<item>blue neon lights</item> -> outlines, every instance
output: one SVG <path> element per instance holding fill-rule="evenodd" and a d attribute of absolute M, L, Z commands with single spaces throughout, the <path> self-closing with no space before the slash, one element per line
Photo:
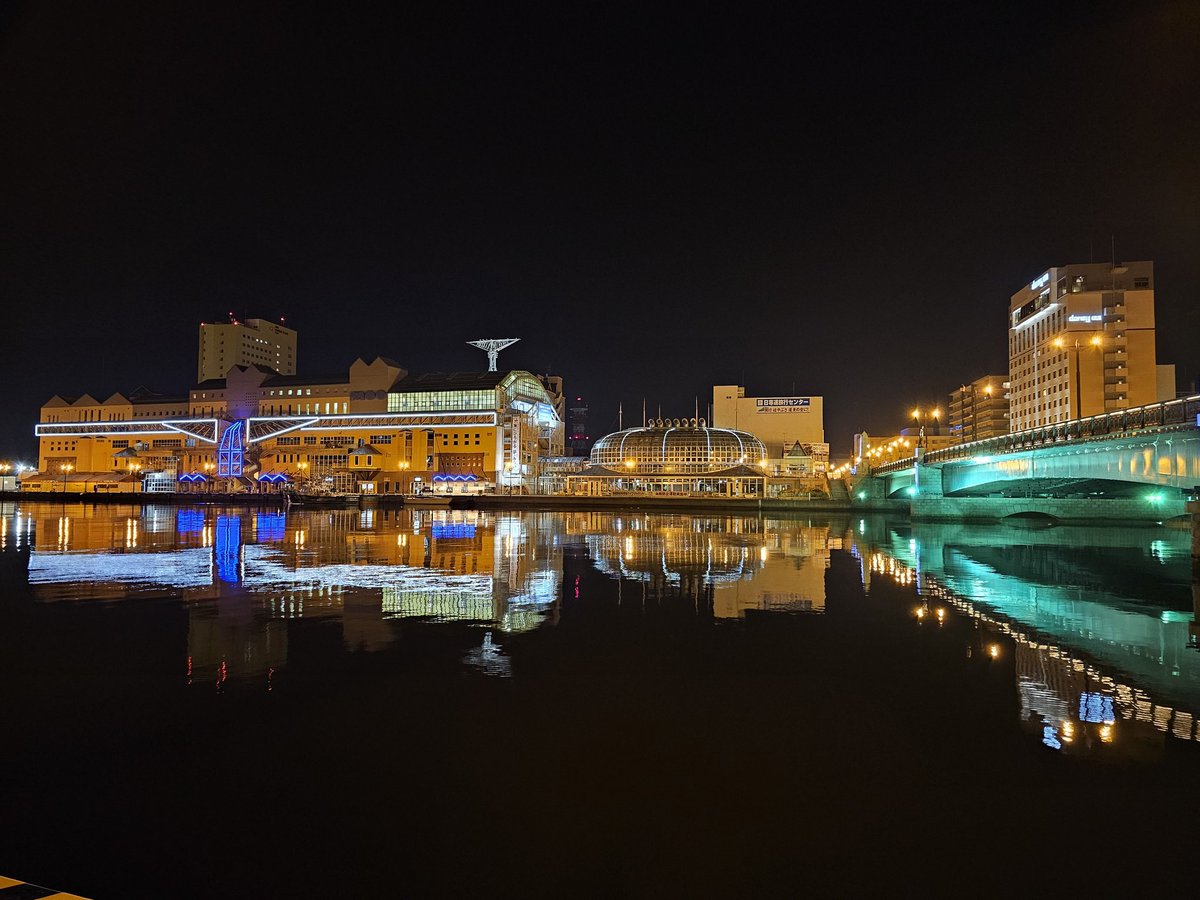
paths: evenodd
<path fill-rule="evenodd" d="M 464 474 L 460 473 L 435 473 L 432 479 L 435 482 L 478 482 L 478 477 L 474 474 L 468 473 Z"/>
<path fill-rule="evenodd" d="M 241 419 L 230 423 L 221 437 L 218 449 L 218 476 L 222 478 L 232 478 L 241 477 L 244 472 L 244 435 L 245 423 Z"/>
<path fill-rule="evenodd" d="M 432 537 L 437 540 L 472 538 L 476 537 L 476 525 L 466 523 L 442 523 L 434 522 L 432 526 Z"/>
<path fill-rule="evenodd" d="M 227 583 L 236 583 L 240 580 L 241 548 L 241 519 L 237 516 L 219 515 L 217 519 L 213 552 L 218 580 Z"/>
<path fill-rule="evenodd" d="M 286 531 L 286 514 L 258 513 L 256 517 L 256 525 L 255 532 L 257 540 L 265 542 L 279 542 L 284 540 Z"/>
<path fill-rule="evenodd" d="M 1094 692 L 1082 692 L 1079 701 L 1079 719 L 1084 722 L 1097 723 L 1111 723 L 1115 721 L 1115 710 L 1114 697 Z"/>
<path fill-rule="evenodd" d="M 205 522 L 203 510 L 178 509 L 176 513 L 176 529 L 178 534 L 185 535 L 198 534 L 202 532 Z"/>

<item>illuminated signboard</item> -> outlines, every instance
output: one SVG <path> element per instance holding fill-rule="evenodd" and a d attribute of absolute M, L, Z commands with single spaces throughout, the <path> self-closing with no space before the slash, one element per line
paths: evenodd
<path fill-rule="evenodd" d="M 757 413 L 810 413 L 812 397 L 779 397 L 777 398 L 757 398 L 755 401 Z"/>
<path fill-rule="evenodd" d="M 1072 314 L 1067 317 L 1067 322 L 1088 323 L 1103 322 L 1103 314 Z"/>
<path fill-rule="evenodd" d="M 1030 288 L 1033 290 L 1037 290 L 1047 285 L 1051 274 L 1047 272 L 1031 282 Z"/>

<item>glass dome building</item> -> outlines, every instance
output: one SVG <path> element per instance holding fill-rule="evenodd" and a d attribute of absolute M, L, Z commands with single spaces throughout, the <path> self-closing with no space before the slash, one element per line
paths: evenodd
<path fill-rule="evenodd" d="M 568 480 L 568 491 L 575 493 L 593 495 L 636 493 L 721 496 L 727 497 L 762 496 L 768 455 L 764 444 L 755 436 L 743 431 L 708 427 L 703 419 L 652 420 L 647 426 L 622 430 L 600 438 L 593 447 L 588 468 Z"/>

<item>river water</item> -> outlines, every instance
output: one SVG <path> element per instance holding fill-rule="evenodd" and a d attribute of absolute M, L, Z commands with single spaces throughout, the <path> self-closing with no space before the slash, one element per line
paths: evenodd
<path fill-rule="evenodd" d="M 1007 877 L 957 844 L 966 828 L 993 858 L 1020 853 L 1024 873 L 1107 866 L 1105 853 L 1186 853 L 1200 780 L 1200 670 L 1189 532 L 1179 529 L 923 525 L 881 518 L 772 519 L 747 516 L 365 509 L 278 511 L 34 504 L 1 506 L 0 692 L 5 766 L 0 802 L 0 873 L 97 897 L 333 896 L 486 893 L 721 894 L 817 892 L 841 893 L 883 877 L 981 886 Z"/>

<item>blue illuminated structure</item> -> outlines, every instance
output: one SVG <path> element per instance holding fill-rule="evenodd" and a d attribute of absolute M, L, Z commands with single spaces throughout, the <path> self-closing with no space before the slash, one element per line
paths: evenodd
<path fill-rule="evenodd" d="M 176 530 L 179 535 L 201 534 L 205 523 L 204 513 L 200 510 L 180 509 L 176 511 Z"/>
<path fill-rule="evenodd" d="M 476 482 L 480 479 L 475 474 L 469 473 L 435 473 L 432 479 L 435 482 Z"/>
<path fill-rule="evenodd" d="M 217 577 L 220 581 L 228 583 L 237 583 L 240 579 L 241 543 L 241 517 L 230 515 L 217 516 L 214 545 L 214 555 Z"/>
<path fill-rule="evenodd" d="M 241 419 L 231 423 L 222 434 L 218 448 L 217 475 L 222 478 L 233 478 L 242 477 L 244 470 L 244 433 L 245 423 Z"/>
<path fill-rule="evenodd" d="M 1115 722 L 1115 710 L 1114 697 L 1096 692 L 1082 692 L 1079 701 L 1079 720 L 1085 722 L 1102 724 Z"/>
<path fill-rule="evenodd" d="M 256 517 L 256 540 L 264 542 L 278 542 L 284 540 L 286 529 L 286 514 L 258 513 Z"/>
<path fill-rule="evenodd" d="M 445 523 L 433 522 L 432 527 L 432 538 L 437 539 L 451 539 L 472 538 L 476 537 L 476 525 L 468 523 Z"/>

